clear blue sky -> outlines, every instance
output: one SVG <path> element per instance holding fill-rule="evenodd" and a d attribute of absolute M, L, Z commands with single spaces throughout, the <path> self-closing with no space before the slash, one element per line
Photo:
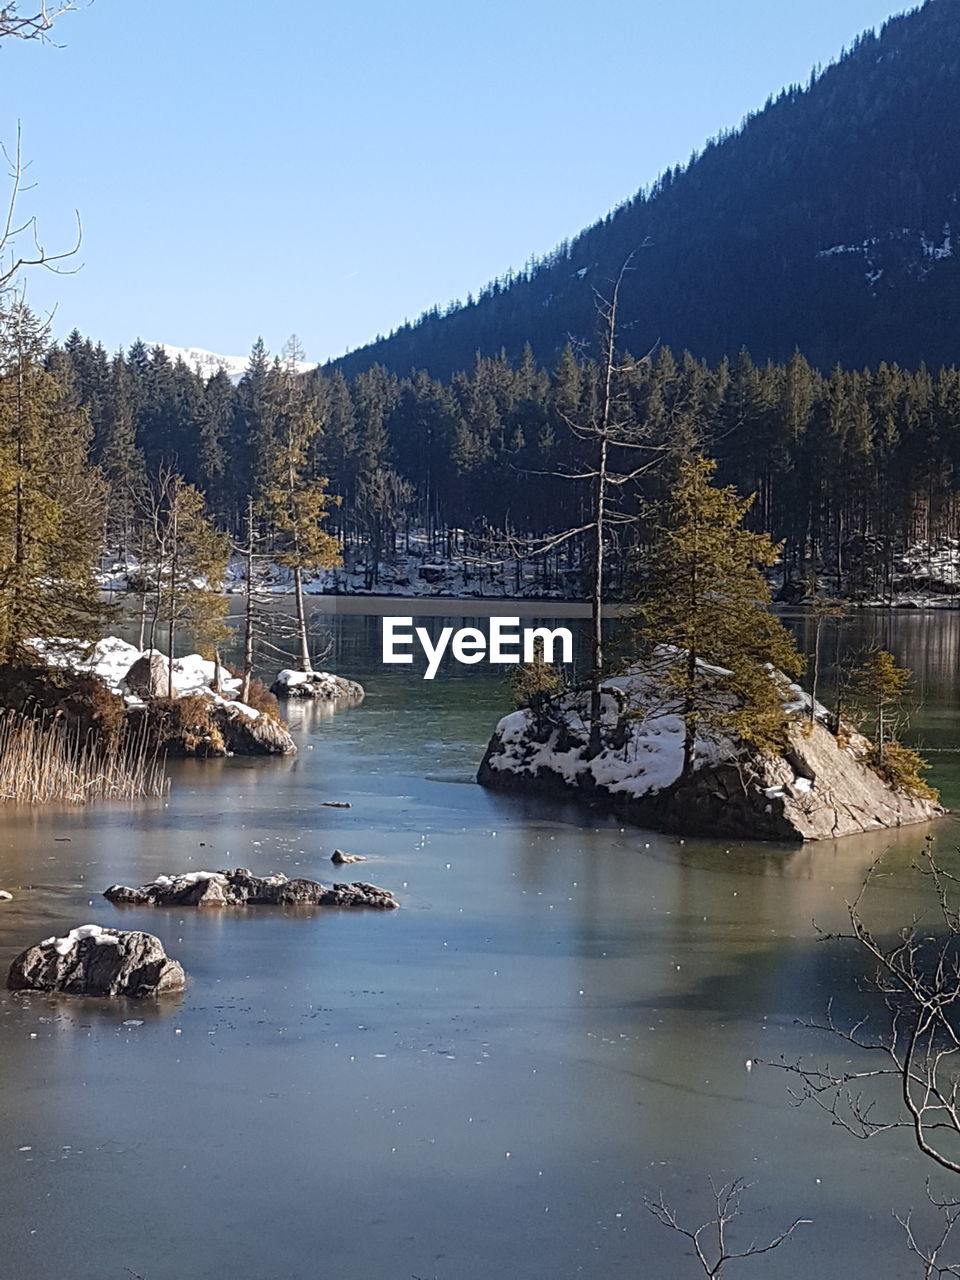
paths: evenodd
<path fill-rule="evenodd" d="M 23 212 L 36 213 L 48 248 L 70 242 L 74 207 L 83 217 L 82 271 L 67 278 L 32 273 L 27 297 L 38 310 L 57 306 L 54 329 L 61 335 L 75 326 L 113 349 L 137 337 L 243 355 L 260 333 L 274 351 L 295 331 L 314 361 L 344 352 L 432 306 L 462 296 L 584 227 L 791 81 L 805 81 L 814 63 L 827 63 L 860 32 L 905 7 L 886 0 L 497 0 L 309 0 L 283 5 L 254 0 L 97 0 L 57 24 L 58 49 L 5 42 L 0 49 L 0 137 L 11 143 L 20 119 L 35 188 L 23 199 Z"/>

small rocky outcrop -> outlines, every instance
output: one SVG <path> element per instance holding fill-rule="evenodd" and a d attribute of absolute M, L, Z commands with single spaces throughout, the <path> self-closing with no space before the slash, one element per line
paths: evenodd
<path fill-rule="evenodd" d="M 243 867 L 232 870 L 192 872 L 181 876 L 160 875 L 153 881 L 137 888 L 114 884 L 103 895 L 114 904 L 213 907 L 275 905 L 342 906 L 394 909 L 400 904 L 390 891 L 363 882 L 334 884 L 329 886 L 304 878 L 289 879 L 281 873 L 260 877 Z"/>
<path fill-rule="evenodd" d="M 237 755 L 288 755 L 297 753 L 297 747 L 290 733 L 282 722 L 264 713 L 252 718 L 245 704 L 228 702 L 213 706 L 211 713 L 220 731 L 227 752 Z"/>
<path fill-rule="evenodd" d="M 344 865 L 356 863 L 366 860 L 363 855 L 351 854 L 336 848 L 331 856 L 331 862 L 335 865 Z"/>
<path fill-rule="evenodd" d="M 809 696 L 780 674 L 788 720 L 785 749 L 776 753 L 759 753 L 730 738 L 698 740 L 695 767 L 688 777 L 682 776 L 683 717 L 658 704 L 649 673 L 636 668 L 604 684 L 601 752 L 591 757 L 588 748 L 588 711 L 584 695 L 572 693 L 547 709 L 517 711 L 503 718 L 492 735 L 476 779 L 487 788 L 570 800 L 612 813 L 638 826 L 684 834 L 788 842 L 819 840 L 931 821 L 946 812 L 936 801 L 892 786 L 870 766 L 870 742 L 851 731 L 839 736 L 829 726 L 826 710 L 818 705 L 811 720 Z"/>
<path fill-rule="evenodd" d="M 75 929 L 63 937 L 50 937 L 22 952 L 12 963 L 7 980 L 8 989 L 63 993 L 73 995 L 147 998 L 182 990 L 187 982 L 181 964 L 166 955 L 163 945 L 157 937 L 144 932 L 115 930 L 89 924 Z"/>
<path fill-rule="evenodd" d="M 362 701 L 365 695 L 363 687 L 357 682 L 326 672 L 308 672 L 286 669 L 278 673 L 270 691 L 278 698 L 294 698 L 330 701 L 341 701 L 352 704 Z"/>

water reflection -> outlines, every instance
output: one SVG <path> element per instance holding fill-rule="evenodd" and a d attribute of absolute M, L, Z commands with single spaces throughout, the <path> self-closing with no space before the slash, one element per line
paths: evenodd
<path fill-rule="evenodd" d="M 643 1194 L 658 1190 L 690 1211 L 707 1174 L 756 1180 L 757 1235 L 801 1213 L 817 1226 L 776 1257 L 776 1276 L 910 1274 L 889 1209 L 923 1205 L 924 1164 L 904 1139 L 864 1148 L 814 1114 L 792 1109 L 780 1074 L 745 1068 L 745 1060 L 814 1053 L 825 1047 L 794 1020 L 821 1016 L 830 997 L 843 1015 L 857 1011 L 858 954 L 817 940 L 812 923 L 837 930 L 876 855 L 886 853 L 864 905 L 879 931 L 895 929 L 921 901 L 911 867 L 926 832 L 917 827 L 796 849 L 661 836 L 550 802 L 486 794 L 470 782 L 492 724 L 509 704 L 500 673 L 472 667 L 427 683 L 379 665 L 379 619 L 333 614 L 338 670 L 365 683 L 369 696 L 354 709 L 290 702 L 287 711 L 301 750 L 295 759 L 176 762 L 169 800 L 85 811 L 4 812 L 0 836 L 0 882 L 17 896 L 0 910 L 0 969 L 26 944 L 85 920 L 147 928 L 185 965 L 191 984 L 178 1004 L 134 1008 L 0 995 L 0 1202 L 4 1216 L 4 1277 L 85 1280 L 134 1271 L 153 1280 L 233 1280 L 328 1273 L 346 1280 L 412 1275 L 484 1280 L 504 1259 L 523 1280 L 680 1274 L 686 1261 L 643 1209 Z M 369 856 L 359 871 L 400 894 L 398 913 L 118 910 L 99 897 L 110 882 L 140 883 L 160 872 L 242 865 L 329 880 L 336 846 Z M 877 636 L 916 671 L 927 698 L 913 729 L 950 747 L 958 616 L 899 615 L 885 622 L 857 616 L 840 638 L 847 647 Z M 938 754 L 935 782 L 960 799 L 954 755 Z M 937 844 L 952 858 L 956 823 L 936 824 Z M 150 1212 L 104 1214 L 102 1206 L 133 1203 Z"/>

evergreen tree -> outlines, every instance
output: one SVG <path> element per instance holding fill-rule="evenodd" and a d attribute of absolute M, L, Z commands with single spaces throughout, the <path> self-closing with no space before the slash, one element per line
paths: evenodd
<path fill-rule="evenodd" d="M 684 722 L 684 776 L 694 768 L 697 737 L 731 731 L 744 741 L 762 749 L 781 742 L 786 719 L 781 691 L 767 664 L 789 675 L 798 675 L 804 664 L 789 633 L 768 610 L 769 588 L 757 566 L 768 567 L 776 563 L 780 550 L 767 535 L 750 532 L 742 526 L 753 499 L 741 499 L 732 488 L 715 488 L 711 483 L 716 464 L 699 455 L 681 463 L 652 548 L 636 614 L 638 638 L 648 655 L 655 650 L 666 703 L 678 707 Z M 724 674 L 705 670 L 703 664 L 720 669 Z"/>
<path fill-rule="evenodd" d="M 910 670 L 898 667 L 892 654 L 875 646 L 860 666 L 853 672 L 852 685 L 854 696 L 872 723 L 872 749 L 869 762 L 886 781 L 909 794 L 936 801 L 940 796 L 921 777 L 931 767 L 919 754 L 902 745 L 897 738 L 905 723 L 903 700 L 913 675 Z"/>
<path fill-rule="evenodd" d="M 0 660 L 22 656 L 30 639 L 56 637 L 92 639 L 101 628 L 105 613 L 94 574 L 101 546 L 105 492 L 99 476 L 87 463 L 90 429 L 88 417 L 76 408 L 74 396 L 44 366 L 45 332 L 24 304 L 18 303 L 0 317 Z"/>
<path fill-rule="evenodd" d="M 900 726 L 903 697 L 909 685 L 912 674 L 910 670 L 898 667 L 892 654 L 877 647 L 872 649 L 854 675 L 853 685 L 856 694 L 865 706 L 872 721 L 872 738 L 880 761 L 889 742 L 895 740 Z"/>
<path fill-rule="evenodd" d="M 278 371 L 274 384 L 278 393 L 272 438 L 265 442 L 261 465 L 263 481 L 258 511 L 275 537 L 277 563 L 291 569 L 294 587 L 300 669 L 309 673 L 312 669 L 304 595 L 304 572 L 340 564 L 337 541 L 323 527 L 327 512 L 326 478 L 312 474 L 309 464 L 315 440 L 322 428 L 314 399 L 299 379 L 286 371 Z"/>

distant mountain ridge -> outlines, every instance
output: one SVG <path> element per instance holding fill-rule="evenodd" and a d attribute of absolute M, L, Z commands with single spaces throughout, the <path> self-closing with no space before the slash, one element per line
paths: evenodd
<path fill-rule="evenodd" d="M 147 343 L 148 348 L 160 347 L 174 364 L 179 357 L 192 370 L 199 371 L 204 378 L 208 378 L 223 370 L 227 373 L 233 383 L 238 383 L 249 365 L 249 356 L 226 356 L 214 353 L 202 348 L 182 348 L 165 343 Z M 296 367 L 297 373 L 306 373 L 316 368 L 317 364 L 298 360 Z"/>
<path fill-rule="evenodd" d="M 493 282 L 467 304 L 432 310 L 415 322 L 330 363 L 350 377 L 377 362 L 400 376 L 420 367 L 441 378 L 473 364 L 476 354 L 518 356 L 528 341 L 539 361 L 551 362 L 568 341 L 589 346 L 596 334 L 596 293 L 605 294 L 629 253 L 635 254 L 622 297 L 622 343 L 636 353 L 660 343 L 715 361 L 746 346 L 756 359 L 786 360 L 798 348 L 819 368 L 888 362 L 946 364 L 960 360 L 960 271 L 954 246 L 960 191 L 960 2 L 929 0 L 922 6 L 862 36 L 834 65 L 774 97 L 738 129 L 716 138 L 686 166 L 666 171 L 657 182 L 523 272 Z"/>

